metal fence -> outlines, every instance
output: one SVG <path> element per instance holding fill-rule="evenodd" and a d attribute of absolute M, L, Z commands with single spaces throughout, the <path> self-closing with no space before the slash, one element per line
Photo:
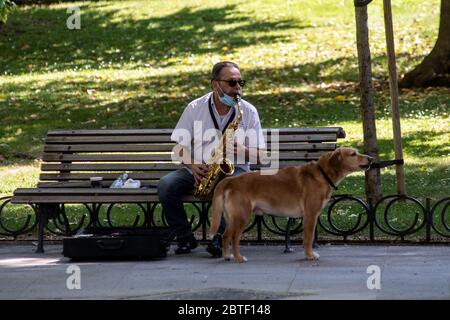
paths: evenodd
<path fill-rule="evenodd" d="M 434 200 L 427 198 L 421 201 L 416 197 L 407 195 L 387 195 L 375 204 L 370 203 L 360 197 L 349 195 L 334 195 L 319 217 L 317 225 L 316 239 L 327 241 L 339 240 L 349 242 L 355 241 L 362 242 L 394 241 L 415 242 L 449 242 L 450 234 L 450 197 Z M 67 205 L 58 205 L 58 214 L 52 217 L 51 222 L 47 227 L 48 232 L 61 236 L 72 236 L 85 226 L 111 227 L 117 226 L 117 219 L 113 218 L 113 212 L 117 206 L 126 206 L 126 204 L 112 204 L 104 205 L 87 203 L 79 205 L 83 212 L 75 217 L 67 213 Z M 252 242 L 278 242 L 285 237 L 300 235 L 303 230 L 301 219 L 290 219 L 268 215 L 262 216 L 253 216 L 244 234 L 244 240 Z M 38 223 L 37 214 L 38 209 L 36 205 L 27 205 L 28 213 L 18 212 L 14 204 L 10 204 L 11 197 L 2 197 L 0 201 L 0 235 L 15 238 L 27 234 L 35 235 Z M 131 205 L 125 211 L 131 221 L 127 225 L 147 227 L 166 225 L 159 203 L 144 203 Z M 208 237 L 210 203 L 189 203 L 190 209 L 188 215 L 194 231 L 205 241 Z M 23 205 L 19 211 L 23 211 Z"/>

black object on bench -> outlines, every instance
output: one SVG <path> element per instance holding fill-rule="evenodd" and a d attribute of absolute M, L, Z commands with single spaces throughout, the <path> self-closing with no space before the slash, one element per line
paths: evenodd
<path fill-rule="evenodd" d="M 156 187 L 160 178 L 172 171 L 181 168 L 181 164 L 172 162 L 171 154 L 174 143 L 169 139 L 173 129 L 135 129 L 117 130 L 103 129 L 101 130 L 59 130 L 49 131 L 46 138 L 42 160 L 40 180 L 36 188 L 20 188 L 15 190 L 10 203 L 36 205 L 39 230 L 37 252 L 43 252 L 44 231 L 50 219 L 58 219 L 70 230 L 67 219 L 61 215 L 65 204 L 86 204 L 90 210 L 90 219 L 89 228 L 102 226 L 98 218 L 100 204 L 127 203 L 153 205 L 159 202 Z M 298 165 L 311 160 L 317 160 L 322 153 L 336 149 L 336 139 L 345 137 L 345 131 L 339 127 L 326 127 L 322 128 L 281 128 L 264 130 L 267 134 L 267 150 L 272 151 L 272 135 L 279 133 L 279 167 Z M 138 189 L 109 189 L 110 184 L 124 171 L 129 171 L 129 177 L 141 181 L 142 187 Z M 186 203 L 200 203 L 202 208 L 200 219 L 204 222 L 208 219 L 208 204 L 188 193 L 183 199 Z M 92 188 L 90 177 L 103 177 L 102 188 Z M 151 221 L 144 221 L 144 226 L 151 227 Z M 260 165 L 252 165 L 252 170 L 260 169 Z M 204 223 L 203 238 L 206 237 L 206 223 Z"/>

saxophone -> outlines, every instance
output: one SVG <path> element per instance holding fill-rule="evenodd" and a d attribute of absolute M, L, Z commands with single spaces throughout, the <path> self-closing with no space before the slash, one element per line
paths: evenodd
<path fill-rule="evenodd" d="M 234 134 L 242 118 L 242 111 L 239 104 L 240 100 L 239 95 L 235 98 L 238 111 L 238 115 L 227 127 L 218 146 L 214 151 L 211 158 L 207 162 L 207 173 L 196 187 L 194 193 L 196 197 L 202 200 L 209 200 L 212 198 L 213 192 L 216 186 L 224 177 L 232 175 L 234 172 L 234 164 L 224 156 L 224 149 L 228 139 L 234 139 Z"/>

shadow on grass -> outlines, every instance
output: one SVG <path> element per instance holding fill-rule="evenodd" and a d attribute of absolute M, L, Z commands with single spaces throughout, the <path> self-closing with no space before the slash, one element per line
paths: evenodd
<path fill-rule="evenodd" d="M 31 70 L 37 72 L 79 68 L 88 65 L 91 70 L 110 65 L 120 68 L 120 63 L 135 61 L 137 65 L 151 64 L 160 67 L 167 67 L 174 63 L 171 59 L 218 52 L 228 53 L 232 50 L 257 44 L 288 41 L 288 34 L 280 34 L 284 30 L 310 27 L 293 20 L 256 21 L 251 17 L 238 12 L 235 5 L 227 5 L 220 8 L 212 8 L 196 10 L 187 7 L 165 16 L 137 20 L 132 17 L 121 16 L 117 20 L 120 10 L 102 8 L 106 4 L 96 4 L 80 5 L 81 15 L 81 30 L 69 30 L 66 26 L 66 20 L 69 16 L 65 8 L 45 7 L 30 7 L 11 16 L 11 24 L 17 32 L 8 34 L 0 34 L 2 54 L 6 61 L 0 68 L 0 73 L 19 74 Z"/>

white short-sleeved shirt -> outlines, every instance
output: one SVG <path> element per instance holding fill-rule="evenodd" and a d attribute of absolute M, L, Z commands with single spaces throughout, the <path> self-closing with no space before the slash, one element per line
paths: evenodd
<path fill-rule="evenodd" d="M 219 116 L 214 104 L 213 91 L 188 104 L 180 118 L 170 139 L 185 147 L 192 152 L 195 163 L 206 163 L 211 156 L 211 151 L 215 149 L 219 143 L 221 135 L 215 127 L 209 108 L 210 103 L 214 116 L 221 132 L 225 129 L 233 113 L 233 108 L 223 117 Z M 255 107 L 251 104 L 241 98 L 240 107 L 243 112 L 241 120 L 236 131 L 237 141 L 250 148 L 265 148 L 265 143 L 258 113 Z M 235 159 L 231 159 L 237 166 L 247 171 L 249 170 L 249 163 Z M 235 106 L 235 117 L 237 117 L 237 107 Z"/>

